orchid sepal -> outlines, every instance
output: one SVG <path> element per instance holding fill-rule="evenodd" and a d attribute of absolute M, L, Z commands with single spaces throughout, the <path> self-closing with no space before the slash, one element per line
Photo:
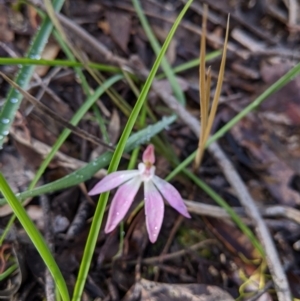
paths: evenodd
<path fill-rule="evenodd" d="M 121 185 L 134 177 L 139 175 L 139 171 L 137 170 L 130 170 L 126 171 L 119 171 L 111 173 L 106 176 L 99 182 L 98 182 L 88 194 L 91 195 L 101 194 L 102 193 L 113 189 Z"/>

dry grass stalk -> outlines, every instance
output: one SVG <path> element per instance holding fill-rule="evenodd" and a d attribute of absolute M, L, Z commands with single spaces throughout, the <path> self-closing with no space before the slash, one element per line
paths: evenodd
<path fill-rule="evenodd" d="M 204 152 L 205 146 L 209 136 L 217 110 L 219 99 L 221 92 L 224 76 L 226 57 L 226 52 L 228 40 L 229 22 L 229 16 L 227 22 L 226 33 L 222 57 L 221 63 L 216 90 L 212 103 L 211 108 L 209 108 L 210 102 L 211 78 L 211 69 L 209 66 L 207 73 L 206 72 L 205 58 L 206 54 L 206 36 L 208 8 L 207 5 L 204 5 L 204 11 L 202 25 L 202 32 L 200 50 L 199 82 L 200 100 L 200 115 L 201 121 L 200 136 L 199 141 L 198 148 L 195 160 L 195 169 L 199 168 Z"/>

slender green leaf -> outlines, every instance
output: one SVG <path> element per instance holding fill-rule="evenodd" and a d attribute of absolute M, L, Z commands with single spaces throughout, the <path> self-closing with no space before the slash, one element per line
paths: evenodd
<path fill-rule="evenodd" d="M 8 58 L 0 57 L 0 65 L 26 65 L 37 66 L 42 65 L 40 66 L 62 67 L 77 67 L 84 68 L 83 64 L 79 62 L 70 60 L 50 60 L 42 59 L 20 58 Z M 107 65 L 103 64 L 94 63 L 90 62 L 91 63 L 87 63 L 87 64 L 90 68 L 99 70 L 104 72 L 117 73 L 121 73 L 121 69 L 117 67 Z"/>
<path fill-rule="evenodd" d="M 11 207 L 14 213 L 17 217 L 34 245 L 48 268 L 57 286 L 64 301 L 70 301 L 68 290 L 64 279 L 59 268 L 48 247 L 44 239 L 31 220 L 28 216 L 25 210 L 19 202 L 5 179 L 0 172 L 0 189 L 5 198 Z"/>
<path fill-rule="evenodd" d="M 16 264 L 14 264 L 8 268 L 1 274 L 0 275 L 0 281 L 3 281 L 4 280 L 14 272 L 18 267 L 18 265 Z"/>

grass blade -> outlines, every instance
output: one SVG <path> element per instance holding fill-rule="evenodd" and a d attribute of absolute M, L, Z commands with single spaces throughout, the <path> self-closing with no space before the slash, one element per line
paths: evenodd
<path fill-rule="evenodd" d="M 25 210 L 19 202 L 15 196 L 7 182 L 0 172 L 0 189 L 5 198 L 14 211 L 14 213 L 17 217 L 34 245 L 48 268 L 58 288 L 62 298 L 64 301 L 68 301 L 70 300 L 67 287 L 64 279 L 58 266 L 41 234 L 36 228 L 34 224 L 28 216 Z"/>
<path fill-rule="evenodd" d="M 65 67 L 77 67 L 84 68 L 84 64 L 76 61 L 70 60 L 58 60 L 60 59 L 54 60 L 39 59 L 23 58 L 6 58 L 0 57 L 0 65 L 25 65 L 40 66 Z M 103 64 L 101 64 L 89 62 L 87 64 L 90 68 L 99 70 L 104 72 L 117 73 L 121 73 L 121 69 L 116 67 Z"/>

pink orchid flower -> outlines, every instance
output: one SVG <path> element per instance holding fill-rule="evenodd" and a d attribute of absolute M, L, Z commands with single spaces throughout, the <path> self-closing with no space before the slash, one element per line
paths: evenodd
<path fill-rule="evenodd" d="M 164 214 L 164 203 L 163 198 L 166 199 L 171 206 L 185 217 L 190 218 L 190 216 L 179 192 L 169 183 L 155 175 L 155 166 L 153 165 L 155 161 L 154 149 L 154 145 L 149 145 L 143 153 L 143 163 L 138 164 L 138 170 L 119 171 L 109 174 L 98 183 L 95 186 L 89 193 L 89 195 L 94 195 L 99 194 L 120 186 L 117 191 L 111 203 L 105 230 L 106 233 L 112 232 L 125 216 L 137 193 L 142 182 L 144 183 L 144 197 L 145 205 L 146 225 L 150 241 L 153 243 L 156 241 L 162 225 Z"/>

